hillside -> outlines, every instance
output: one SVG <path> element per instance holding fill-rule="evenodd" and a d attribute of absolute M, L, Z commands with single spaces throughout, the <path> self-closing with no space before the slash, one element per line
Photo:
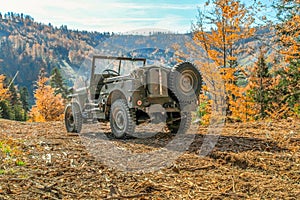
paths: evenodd
<path fill-rule="evenodd" d="M 19 75 L 16 80 L 16 84 L 28 87 L 29 91 L 32 93 L 34 81 L 36 81 L 38 73 L 41 67 L 44 67 L 48 73 L 55 67 L 71 65 L 74 70 L 78 69 L 85 56 L 91 51 L 93 50 L 93 46 L 97 46 L 101 41 L 110 36 L 110 33 L 104 33 L 80 31 L 69 31 L 66 26 L 61 26 L 60 28 L 54 27 L 51 24 L 47 25 L 35 22 L 30 16 L 26 16 L 14 14 L 11 14 L 5 18 L 0 17 L 0 73 L 3 73 L 12 78 L 16 72 L 19 71 Z"/>
<path fill-rule="evenodd" d="M 129 170 L 123 172 L 124 167 L 139 167 L 128 160 L 125 166 L 118 163 L 109 166 L 100 159 L 104 154 L 95 155 L 91 149 L 95 147 L 103 152 L 108 141 L 113 142 L 115 150 L 125 150 L 136 153 L 137 156 L 162 149 L 168 142 L 172 141 L 173 135 L 161 132 L 154 136 L 146 138 L 131 138 L 124 140 L 117 140 L 109 137 L 110 131 L 108 124 L 87 124 L 85 128 L 94 126 L 98 127 L 98 131 L 94 131 L 77 135 L 67 134 L 62 122 L 34 123 L 15 122 L 0 119 L 0 199 L 140 199 L 297 199 L 300 194 L 299 154 L 300 140 L 300 122 L 293 120 L 229 124 L 225 126 L 214 149 L 205 157 L 197 156 L 208 128 L 201 127 L 190 147 L 171 163 L 159 170 L 134 173 Z M 158 161 L 170 159 L 162 154 Z"/>
<path fill-rule="evenodd" d="M 4 16 L 0 15 L 0 74 L 5 74 L 9 77 L 13 77 L 18 70 L 19 74 L 15 82 L 16 85 L 28 87 L 30 96 L 33 103 L 33 98 L 32 94 L 39 70 L 44 67 L 49 75 L 54 66 L 61 69 L 68 85 L 71 86 L 75 78 L 76 74 L 84 75 L 90 69 L 90 64 L 91 56 L 95 54 L 115 55 L 124 56 L 142 56 L 153 61 L 159 61 L 163 60 L 171 65 L 175 64 L 174 54 L 171 47 L 176 44 L 180 47 L 182 52 L 188 52 L 184 44 L 191 41 L 191 36 L 188 34 L 177 34 L 151 33 L 148 35 L 119 35 L 112 33 L 86 32 L 88 31 L 69 30 L 66 26 L 54 27 L 50 24 L 46 25 L 34 21 L 33 17 L 10 13 Z M 239 62 L 245 64 L 249 65 L 255 61 L 254 57 L 257 47 L 263 43 L 270 45 L 271 38 L 270 33 L 267 29 L 257 30 L 255 37 L 242 41 L 240 45 L 249 48 L 249 51 L 239 56 L 240 58 Z"/>
<path fill-rule="evenodd" d="M 105 33 L 70 30 L 65 26 L 58 27 L 53 27 L 51 24 L 47 25 L 35 22 L 33 17 L 10 13 L 4 17 L 0 16 L 0 73 L 4 73 L 9 77 L 13 77 L 16 72 L 20 72 L 15 82 L 18 85 L 27 87 L 32 95 L 35 80 L 36 81 L 40 68 L 44 67 L 49 74 L 54 67 L 61 68 L 65 77 L 68 81 L 68 85 L 72 85 L 72 80 L 77 71 L 86 71 L 86 68 L 91 66 L 84 61 L 90 61 L 90 56 L 96 53 L 100 53 L 108 55 L 129 55 L 131 50 L 146 48 L 146 53 L 150 53 L 158 48 L 164 48 L 178 41 L 182 40 L 183 35 L 173 35 L 151 36 L 147 37 L 143 36 L 117 36 L 112 33 Z"/>

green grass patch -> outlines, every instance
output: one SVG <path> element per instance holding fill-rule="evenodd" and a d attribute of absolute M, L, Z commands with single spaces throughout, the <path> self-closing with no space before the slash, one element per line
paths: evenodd
<path fill-rule="evenodd" d="M 16 163 L 17 166 L 24 166 L 25 164 L 25 162 L 20 160 L 17 160 Z"/>

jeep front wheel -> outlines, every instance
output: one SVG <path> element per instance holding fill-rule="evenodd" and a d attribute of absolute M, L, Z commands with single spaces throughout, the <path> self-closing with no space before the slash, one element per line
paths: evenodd
<path fill-rule="evenodd" d="M 124 138 L 128 133 L 129 135 L 133 133 L 135 129 L 134 114 L 129 108 L 126 101 L 123 99 L 119 99 L 112 103 L 110 114 L 110 122 L 111 130 L 113 134 L 116 138 Z"/>
<path fill-rule="evenodd" d="M 82 118 L 79 106 L 76 104 L 70 104 L 66 106 L 65 113 L 65 127 L 66 125 L 67 132 L 72 133 L 80 133 L 80 132 L 82 128 Z"/>

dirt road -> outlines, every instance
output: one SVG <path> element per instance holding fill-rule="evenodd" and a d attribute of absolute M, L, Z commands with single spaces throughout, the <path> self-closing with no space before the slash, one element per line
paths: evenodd
<path fill-rule="evenodd" d="M 192 134 L 193 139 L 190 145 L 182 152 L 178 150 L 176 160 L 171 160 L 168 154 L 164 154 L 152 163 L 139 159 L 137 164 L 132 161 L 135 157 L 125 157 L 118 152 L 136 153 L 133 155 L 152 155 L 151 152 L 164 151 L 167 144 L 174 140 L 175 136 L 162 132 L 155 135 L 144 137 L 131 137 L 124 140 L 113 139 L 110 135 L 110 130 L 108 124 L 101 124 L 95 125 L 95 130 L 78 135 L 66 133 L 63 122 L 39 123 L 25 123 L 2 120 L 0 118 L 0 199 L 239 199 L 244 198 L 255 199 L 297 199 L 300 195 L 300 122 L 293 120 L 229 124 L 224 127 L 215 147 L 207 156 L 201 158 L 199 154 L 208 128 L 202 127 Z M 113 144 L 115 159 L 108 159 L 112 155 L 109 149 Z M 156 167 L 163 161 L 169 161 L 161 168 Z M 141 166 L 147 170 L 134 171 Z"/>

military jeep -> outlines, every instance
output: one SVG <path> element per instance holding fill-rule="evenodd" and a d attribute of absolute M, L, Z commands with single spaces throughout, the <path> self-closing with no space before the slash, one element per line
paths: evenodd
<path fill-rule="evenodd" d="M 196 108 L 201 88 L 202 79 L 200 74 L 196 67 L 191 63 L 187 62 L 180 63 L 172 67 L 152 64 L 153 65 L 146 65 L 146 58 L 121 57 L 101 56 L 93 56 L 92 61 L 92 65 L 90 78 L 85 86 L 80 88 L 73 88 L 72 96 L 70 94 L 70 103 L 66 106 L 65 113 L 65 125 L 68 132 L 80 133 L 82 128 L 82 123 L 89 123 L 101 121 L 110 122 L 111 130 L 113 134 L 116 138 L 122 138 L 133 133 L 137 125 L 144 123 L 165 123 L 170 132 L 175 133 L 185 133 L 191 124 L 191 111 Z"/>

